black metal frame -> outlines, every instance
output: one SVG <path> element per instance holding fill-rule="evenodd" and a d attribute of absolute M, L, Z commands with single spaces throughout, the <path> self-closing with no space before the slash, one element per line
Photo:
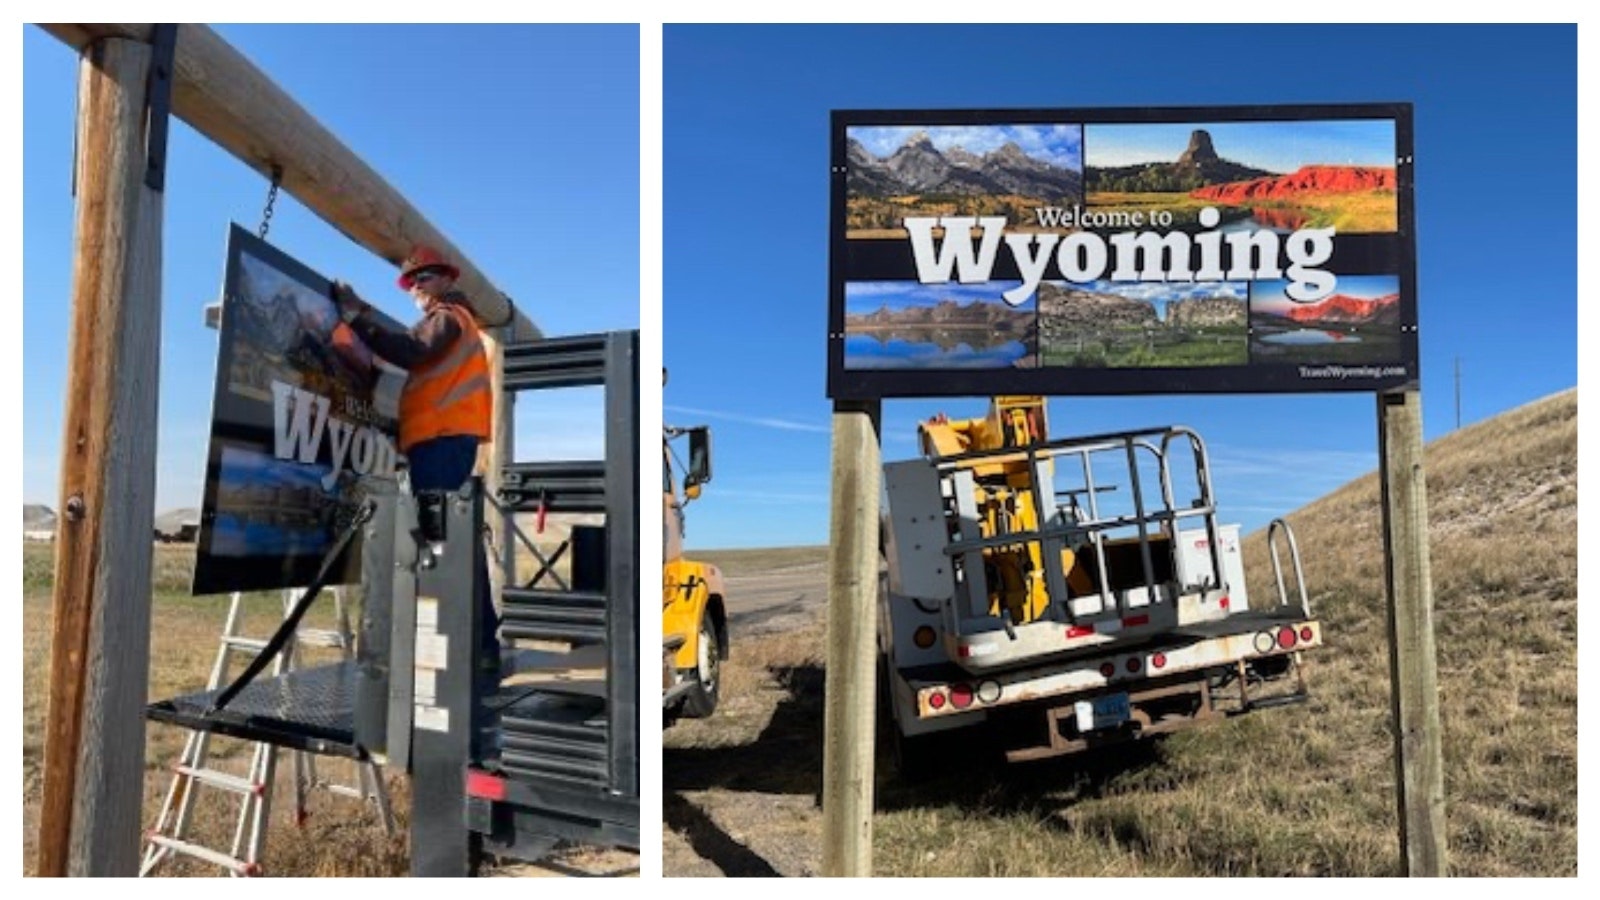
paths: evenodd
<path fill-rule="evenodd" d="M 491 690 L 481 674 L 482 605 L 477 592 L 490 590 L 481 528 L 488 503 L 477 478 L 456 492 L 423 494 L 414 500 L 391 482 L 371 484 L 374 513 L 364 527 L 362 636 L 357 660 L 253 682 L 227 710 L 210 710 L 215 690 L 150 705 L 149 719 L 300 749 L 364 759 L 371 755 L 412 775 L 412 874 L 456 876 L 472 874 L 484 852 L 537 861 L 559 840 L 639 848 L 638 331 L 627 331 L 506 346 L 506 408 L 517 390 L 599 385 L 605 386 L 605 460 L 507 465 L 502 511 L 604 512 L 605 526 L 574 535 L 572 590 L 554 591 L 511 585 L 503 593 L 504 634 L 605 644 L 607 661 L 605 698 L 566 695 L 552 684 Z M 494 783 L 493 798 L 471 790 L 482 778 Z M 498 737 L 499 753 L 485 745 Z"/>
<path fill-rule="evenodd" d="M 511 463 L 504 467 L 500 494 L 504 512 L 604 512 L 603 535 L 574 535 L 570 542 L 574 577 L 568 591 L 537 588 L 538 576 L 526 586 L 507 586 L 502 595 L 503 635 L 555 639 L 606 646 L 605 702 L 548 689 L 526 689 L 520 697 L 505 689 L 495 701 L 505 706 L 499 724 L 500 756 L 476 764 L 474 776 L 495 779 L 500 797 L 468 796 L 467 821 L 489 852 L 525 859 L 542 858 L 555 838 L 638 848 L 639 772 L 639 580 L 638 576 L 639 494 L 638 331 L 625 331 L 506 345 L 503 357 L 507 409 L 518 391 L 600 385 L 604 387 L 605 460 Z"/>

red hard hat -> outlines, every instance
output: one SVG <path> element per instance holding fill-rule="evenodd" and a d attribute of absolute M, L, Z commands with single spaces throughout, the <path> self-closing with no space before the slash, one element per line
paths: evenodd
<path fill-rule="evenodd" d="M 426 268 L 439 268 L 444 270 L 450 278 L 457 279 L 460 275 L 459 269 L 455 266 L 437 250 L 431 246 L 419 244 L 413 247 L 401 265 L 401 273 L 397 282 L 402 289 L 409 290 L 412 286 L 412 275 L 419 270 Z"/>

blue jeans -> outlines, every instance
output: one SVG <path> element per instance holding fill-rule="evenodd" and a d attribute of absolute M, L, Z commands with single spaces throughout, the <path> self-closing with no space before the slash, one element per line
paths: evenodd
<path fill-rule="evenodd" d="M 410 478 L 413 492 L 428 490 L 457 490 L 470 476 L 477 456 L 478 438 L 469 435 L 433 438 L 413 445 L 406 453 L 410 466 Z"/>

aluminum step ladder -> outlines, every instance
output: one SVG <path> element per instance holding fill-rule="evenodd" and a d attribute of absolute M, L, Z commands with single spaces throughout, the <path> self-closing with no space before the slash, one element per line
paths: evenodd
<path fill-rule="evenodd" d="M 211 732 L 196 729 L 188 736 L 157 822 L 148 835 L 139 877 L 150 875 L 165 861 L 176 855 L 188 856 L 222 868 L 232 877 L 260 875 L 280 747 L 263 742 L 254 743 L 247 773 L 243 776 L 209 766 Z M 355 785 L 335 783 L 319 776 L 314 754 L 294 750 L 296 824 L 303 824 L 307 817 L 306 802 L 311 791 L 321 788 L 333 794 L 375 803 L 386 833 L 392 837 L 397 831 L 386 788 L 375 763 L 370 760 L 353 762 L 357 774 Z M 189 833 L 196 798 L 202 786 L 240 797 L 241 806 L 228 852 L 196 842 Z M 342 590 L 333 587 L 336 621 L 335 629 L 301 628 L 274 662 L 274 676 L 296 669 L 302 647 L 337 648 L 346 661 L 353 659 L 352 632 Z M 259 654 L 268 641 L 239 634 L 242 594 L 234 592 L 206 689 L 214 690 L 227 685 L 233 653 Z M 282 595 L 285 615 L 293 607 L 299 593 L 290 589 Z"/>

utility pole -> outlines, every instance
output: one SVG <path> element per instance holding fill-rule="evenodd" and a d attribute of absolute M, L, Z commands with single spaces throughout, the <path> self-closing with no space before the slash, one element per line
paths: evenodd
<path fill-rule="evenodd" d="M 1455 359 L 1455 404 L 1456 422 L 1455 424 L 1458 431 L 1461 426 L 1461 379 L 1460 358 L 1458 355 Z"/>

